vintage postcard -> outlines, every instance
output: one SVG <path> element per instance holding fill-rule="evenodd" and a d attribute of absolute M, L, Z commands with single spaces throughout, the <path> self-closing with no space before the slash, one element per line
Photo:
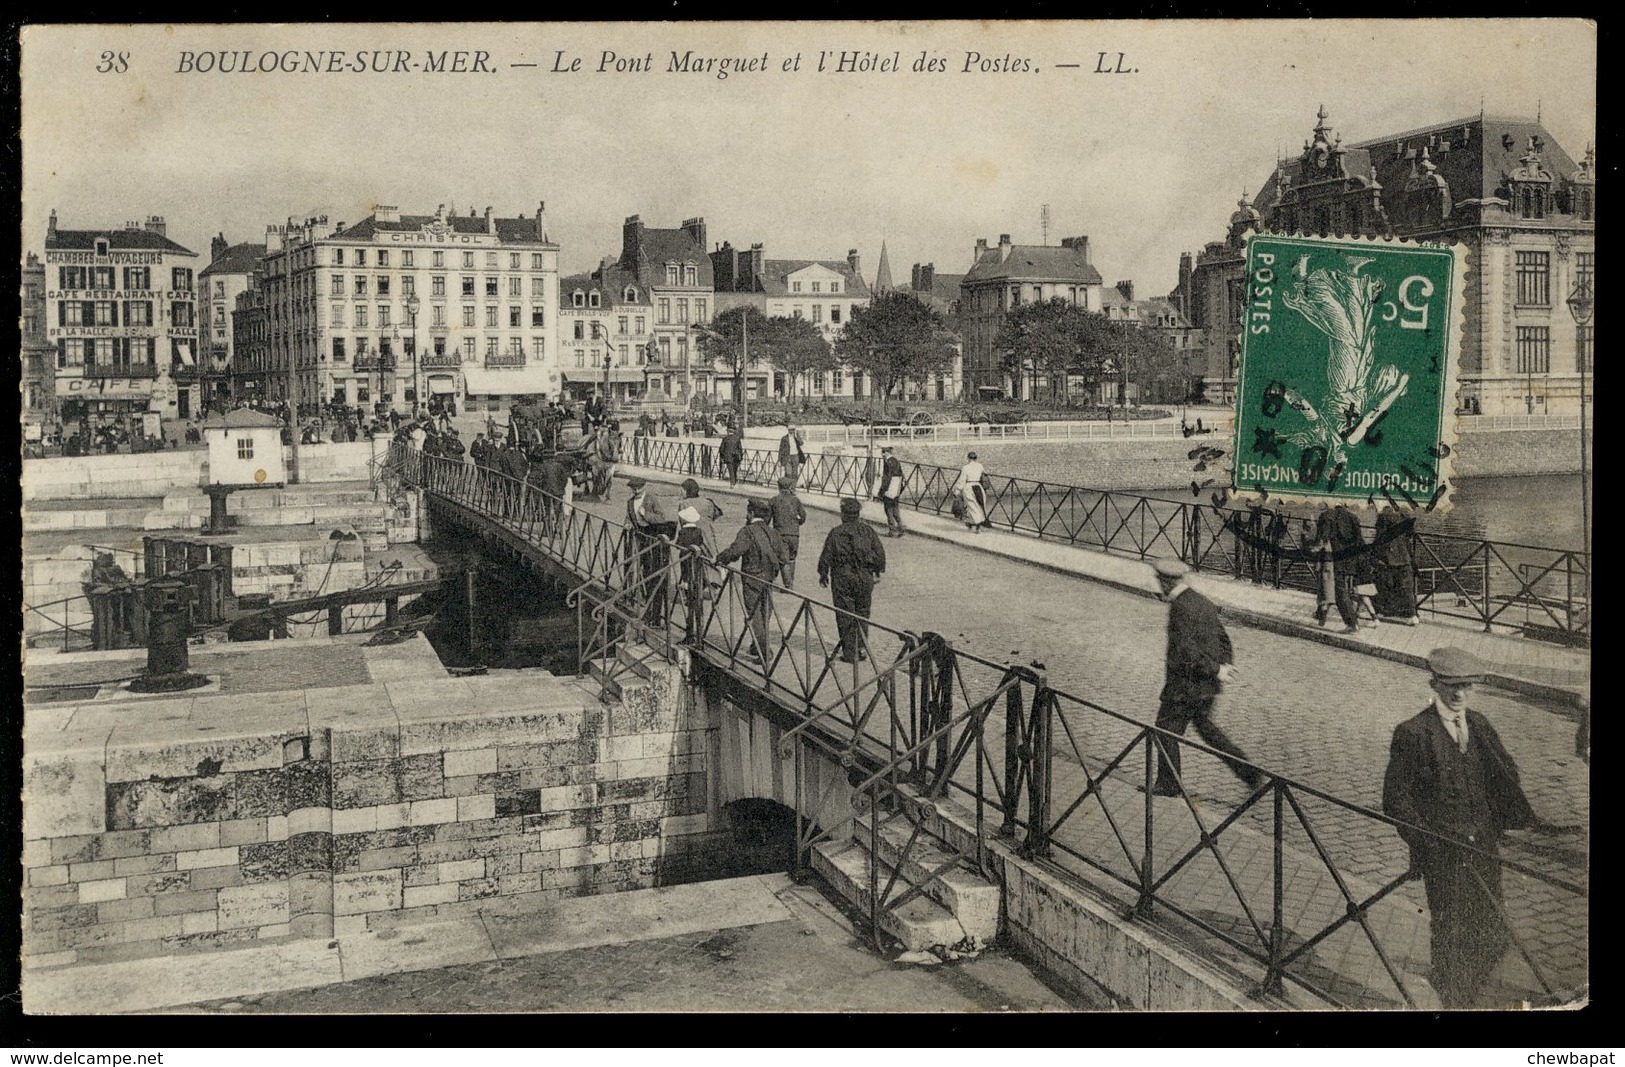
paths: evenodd
<path fill-rule="evenodd" d="M 1418 1010 L 1577 1008 L 1589 1003 L 1589 726 L 1597 28 L 1582 19 L 1512 20 L 33 25 L 22 28 L 23 1009 L 32 1015 L 690 1011 Z"/>

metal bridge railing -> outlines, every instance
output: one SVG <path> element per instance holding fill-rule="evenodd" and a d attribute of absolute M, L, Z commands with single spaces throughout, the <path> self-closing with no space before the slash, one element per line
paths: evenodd
<path fill-rule="evenodd" d="M 1414 871 L 1375 844 L 1404 830 L 1494 862 L 1505 885 L 1502 900 L 1480 883 L 1489 914 L 1505 928 L 1519 964 L 1502 984 L 1520 998 L 1556 1002 L 1586 983 L 1587 885 L 1566 875 L 1561 862 L 1508 858 L 1397 820 L 1263 766 L 1267 779 L 1237 808 L 1220 812 L 1190 781 L 1221 769 L 1188 759 L 1174 798 L 1153 795 L 1158 757 L 1174 745 L 1221 760 L 1211 748 L 1048 685 L 1042 665 L 1001 662 L 958 648 L 937 634 L 908 632 L 854 617 L 810 596 L 776 588 L 766 595 L 757 581 L 663 541 L 658 544 L 613 522 L 568 508 L 502 476 L 447 459 L 406 462 L 409 479 L 470 513 L 519 531 L 532 547 L 575 569 L 583 660 L 609 668 L 628 645 L 689 663 L 738 701 L 764 700 L 794 718 L 781 741 L 795 761 L 796 863 L 854 814 L 876 857 L 882 822 L 906 823 L 908 842 L 889 875 L 869 864 L 869 931 L 878 943 L 884 915 L 913 899 L 948 866 L 927 871 L 923 882 L 904 888 L 897 874 L 923 839 L 986 872 L 988 843 L 1000 837 L 1062 878 L 1119 898 L 1128 914 L 1249 974 L 1262 995 L 1301 989 L 1332 1003 L 1366 1007 L 1417 1003 L 1406 975 L 1426 972 L 1421 900 Z M 947 832 L 935 815 L 948 799 L 969 808 L 975 829 L 967 836 Z M 863 655 L 846 658 L 842 624 L 861 626 Z M 849 772 L 834 778 L 813 774 L 812 751 Z"/>
<path fill-rule="evenodd" d="M 1316 556 L 1262 531 L 1295 531 L 1302 519 L 1261 509 L 1230 507 L 990 475 L 986 514 L 995 527 L 1140 558 L 1176 557 L 1198 568 L 1313 593 L 1318 584 Z M 1411 530 L 1407 535 L 1413 560 L 1426 580 L 1418 588 L 1419 610 L 1492 628 L 1538 626 L 1588 641 L 1591 632 L 1588 596 L 1590 559 L 1586 553 Z M 882 467 L 878 457 L 810 454 L 797 482 L 803 491 L 868 499 L 874 495 Z M 637 436 L 627 442 L 626 463 L 688 475 L 726 477 L 715 443 Z M 950 512 L 960 472 L 955 468 L 904 462 L 903 505 L 940 516 Z M 776 450 L 746 449 L 737 474 L 740 482 L 771 487 L 782 473 Z"/>

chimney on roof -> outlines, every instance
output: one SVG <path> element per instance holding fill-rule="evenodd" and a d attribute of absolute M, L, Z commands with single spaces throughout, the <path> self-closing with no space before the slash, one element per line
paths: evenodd
<path fill-rule="evenodd" d="M 400 219 L 398 205 L 374 205 L 373 211 L 376 221 L 382 223 L 399 223 Z"/>
<path fill-rule="evenodd" d="M 740 287 L 738 250 L 733 247 L 730 242 L 724 241 L 709 257 L 713 267 L 713 283 L 715 291 L 737 291 Z"/>
<path fill-rule="evenodd" d="M 861 263 L 859 251 L 856 248 L 848 250 L 847 259 L 848 266 L 852 273 L 861 277 L 860 263 Z"/>
<path fill-rule="evenodd" d="M 1008 259 L 1012 247 L 1010 234 L 1001 234 L 999 240 L 999 250 L 1001 263 Z"/>
<path fill-rule="evenodd" d="M 47 232 L 48 236 L 54 236 L 57 231 L 57 226 L 58 220 L 56 211 L 53 207 L 50 212 L 48 220 L 48 227 Z"/>
<path fill-rule="evenodd" d="M 492 206 L 486 205 L 484 212 L 485 227 L 488 234 L 496 234 L 496 229 Z"/>
<path fill-rule="evenodd" d="M 1089 240 L 1088 236 L 1062 238 L 1061 244 L 1063 248 L 1073 249 L 1079 252 L 1085 265 L 1090 265 Z"/>
<path fill-rule="evenodd" d="M 934 287 L 934 264 L 917 264 L 913 264 L 911 286 L 914 291 L 924 293 L 930 293 Z"/>
<path fill-rule="evenodd" d="M 1132 280 L 1120 280 L 1115 283 L 1114 288 L 1128 301 L 1134 301 L 1134 284 Z"/>
<path fill-rule="evenodd" d="M 538 208 L 536 215 L 535 228 L 539 240 L 544 242 L 548 241 L 545 223 L 545 201 L 539 201 Z"/>
<path fill-rule="evenodd" d="M 630 270 L 637 270 L 638 253 L 644 228 L 641 217 L 635 214 L 626 218 L 623 224 L 623 243 L 620 264 Z"/>
<path fill-rule="evenodd" d="M 446 204 L 440 203 L 437 208 L 435 217 L 438 222 L 444 224 L 446 217 Z M 342 230 L 343 226 L 341 222 L 339 229 Z"/>
<path fill-rule="evenodd" d="M 683 220 L 681 227 L 690 237 L 703 253 L 704 248 L 707 243 L 705 221 L 703 217 L 695 217 Z"/>
<path fill-rule="evenodd" d="M 759 283 L 765 272 L 765 253 L 763 244 L 758 242 L 752 244 L 747 256 L 746 279 L 748 291 L 757 291 Z"/>
<path fill-rule="evenodd" d="M 211 239 L 211 262 L 219 260 L 229 247 L 227 242 L 224 237 L 222 232 Z"/>
<path fill-rule="evenodd" d="M 979 262 L 988 249 L 988 241 L 984 238 L 977 239 L 973 253 L 973 265 Z"/>
<path fill-rule="evenodd" d="M 282 250 L 283 242 L 280 228 L 272 224 L 268 224 L 266 228 L 265 241 L 267 254 L 278 253 Z"/>
<path fill-rule="evenodd" d="M 166 222 L 164 217 L 154 215 L 147 218 L 145 225 L 145 229 L 156 234 L 161 237 L 166 236 Z"/>

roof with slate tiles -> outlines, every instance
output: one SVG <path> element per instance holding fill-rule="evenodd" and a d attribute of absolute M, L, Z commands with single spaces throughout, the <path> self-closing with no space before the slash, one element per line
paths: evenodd
<path fill-rule="evenodd" d="M 970 285 L 1007 280 L 1032 281 L 1060 281 L 1093 284 L 1102 284 L 1102 275 L 1089 263 L 1084 249 L 1060 246 L 1011 245 L 1009 256 L 1001 259 L 1001 249 L 997 246 L 989 247 L 963 278 L 963 284 Z"/>
<path fill-rule="evenodd" d="M 229 247 L 201 271 L 202 275 L 235 274 L 249 274 L 257 270 L 267 251 L 267 245 L 263 243 L 255 244 L 243 243 Z"/>
<path fill-rule="evenodd" d="M 75 250 L 94 251 L 97 239 L 106 239 L 110 250 L 116 251 L 139 250 L 153 250 L 193 256 L 197 254 L 165 236 L 146 229 L 74 230 L 57 229 L 46 233 L 45 246 L 48 250 Z"/>

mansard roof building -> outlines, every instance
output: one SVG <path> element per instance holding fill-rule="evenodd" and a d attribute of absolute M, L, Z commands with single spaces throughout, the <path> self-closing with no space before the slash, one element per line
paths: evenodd
<path fill-rule="evenodd" d="M 1225 238 L 1181 259 L 1179 286 L 1169 297 L 1205 334 L 1205 374 L 1226 400 L 1232 397 L 1244 292 L 1243 243 L 1247 231 L 1384 237 L 1463 244 L 1467 252 L 1465 333 L 1462 340 L 1460 401 L 1464 410 L 1489 414 L 1578 412 L 1581 368 L 1589 376 L 1593 329 L 1576 325 L 1563 302 L 1578 285 L 1594 283 L 1595 158 L 1589 147 L 1578 162 L 1536 120 L 1477 116 L 1344 144 L 1323 107 L 1300 155 L 1278 162 L 1255 197 L 1242 196 Z"/>

